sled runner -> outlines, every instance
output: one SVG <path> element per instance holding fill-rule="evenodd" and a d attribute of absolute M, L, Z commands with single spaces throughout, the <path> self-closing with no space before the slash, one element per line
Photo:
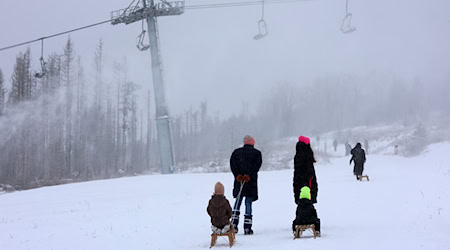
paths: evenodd
<path fill-rule="evenodd" d="M 305 232 L 307 229 L 311 229 L 312 233 L 313 231 L 314 239 L 319 235 L 316 234 L 315 225 L 313 224 L 309 224 L 311 225 L 298 225 L 294 228 L 296 229 L 294 235 L 294 241 L 296 238 L 300 238 L 304 230 Z"/>
<path fill-rule="evenodd" d="M 359 175 L 359 180 L 362 181 L 364 177 L 365 178 L 366 178 L 367 181 L 369 181 L 369 179 L 368 175 L 361 175 L 360 177 Z"/>
<path fill-rule="evenodd" d="M 235 234 L 234 229 L 235 228 L 231 227 L 229 232 L 224 234 L 220 233 L 222 234 L 212 233 L 211 236 L 211 244 L 210 248 L 212 248 L 216 243 L 218 237 L 221 236 L 227 236 L 228 238 L 230 248 L 232 247 L 235 241 Z"/>

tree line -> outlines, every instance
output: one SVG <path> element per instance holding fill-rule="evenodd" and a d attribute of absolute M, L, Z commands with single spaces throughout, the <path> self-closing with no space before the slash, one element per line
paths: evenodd
<path fill-rule="evenodd" d="M 143 110 L 137 109 L 137 92 L 141 86 L 128 79 L 126 61 L 114 63 L 115 80 L 108 82 L 103 78 L 104 64 L 104 46 L 102 40 L 98 43 L 93 59 L 93 79 L 87 79 L 80 57 L 76 55 L 73 43 L 69 38 L 61 53 L 52 53 L 46 60 L 47 71 L 43 78 L 35 78 L 31 63 L 31 53 L 29 49 L 17 55 L 11 79 L 11 88 L 6 90 L 4 77 L 0 69 L 0 120 L 2 129 L 0 147 L 0 182 L 24 189 L 48 185 L 137 174 L 152 170 L 152 166 L 157 160 L 150 156 L 150 148 L 154 142 L 151 135 L 152 129 L 143 128 L 144 119 L 149 126 L 153 125 L 149 114 L 144 117 Z"/>
<path fill-rule="evenodd" d="M 0 183 L 9 184 L 21 189 L 79 181 L 108 178 L 154 172 L 159 172 L 159 157 L 151 93 L 144 90 L 142 86 L 130 79 L 126 60 L 114 63 L 112 79 L 105 79 L 104 43 L 100 40 L 97 45 L 89 69 L 93 77 L 87 77 L 81 58 L 77 55 L 72 40 L 68 39 L 61 52 L 50 54 L 46 60 L 47 73 L 41 78 L 35 78 L 30 49 L 17 55 L 10 81 L 10 88 L 6 89 L 5 78 L 0 68 Z M 171 121 L 177 169 L 182 170 L 196 164 L 226 162 L 233 149 L 242 144 L 242 137 L 249 133 L 256 138 L 258 147 L 264 152 L 270 151 L 274 140 L 303 134 L 312 135 L 358 126 L 402 121 L 410 124 L 427 119 L 434 114 L 449 116 L 450 85 L 446 82 L 426 84 L 419 79 L 405 81 L 389 75 L 350 76 L 340 75 L 319 78 L 310 83 L 300 82 L 281 82 L 271 89 L 259 100 L 253 103 L 243 102 L 241 112 L 226 118 L 210 114 L 207 102 L 200 102 L 197 108 L 189 108 L 184 113 L 172 115 Z M 138 101 L 140 95 L 145 101 Z"/>

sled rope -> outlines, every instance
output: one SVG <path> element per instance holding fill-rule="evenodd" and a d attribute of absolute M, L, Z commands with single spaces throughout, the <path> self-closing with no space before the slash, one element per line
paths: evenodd
<path fill-rule="evenodd" d="M 240 184 L 240 190 L 236 198 L 236 200 L 235 204 L 233 208 L 233 212 L 236 211 L 237 207 L 238 204 L 240 199 L 244 184 L 244 182 L 242 181 L 240 182 L 241 186 Z M 232 222 L 231 220 L 232 226 L 234 221 L 234 216 L 232 216 Z"/>
<path fill-rule="evenodd" d="M 242 189 L 243 191 L 244 182 L 242 181 L 240 182 L 241 186 L 240 184 L 240 190 L 238 194 L 236 200 L 237 198 L 237 201 L 239 201 L 241 195 Z M 236 210 L 237 206 L 238 203 L 239 202 L 236 202 L 234 206 L 233 210 Z"/>

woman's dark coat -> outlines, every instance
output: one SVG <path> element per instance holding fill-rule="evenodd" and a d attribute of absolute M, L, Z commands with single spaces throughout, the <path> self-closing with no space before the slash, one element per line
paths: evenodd
<path fill-rule="evenodd" d="M 353 160 L 354 162 L 354 170 L 353 168 L 354 175 L 360 176 L 361 175 L 362 175 L 364 168 L 364 164 L 366 161 L 365 153 L 364 149 L 361 148 L 361 144 L 359 142 L 351 151 L 352 157 L 350 161 L 350 165 Z"/>
<path fill-rule="evenodd" d="M 309 144 L 308 145 L 302 142 L 298 142 L 296 145 L 296 154 L 294 158 L 294 170 L 293 187 L 295 202 L 297 205 L 299 201 L 300 189 L 304 186 L 308 186 L 311 190 L 311 199 L 312 203 L 317 203 L 318 187 L 314 166 L 315 161 L 313 152 Z"/>

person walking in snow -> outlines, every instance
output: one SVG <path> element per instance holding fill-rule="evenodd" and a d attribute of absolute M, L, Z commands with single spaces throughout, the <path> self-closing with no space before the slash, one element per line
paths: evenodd
<path fill-rule="evenodd" d="M 311 198 L 310 187 L 305 186 L 300 189 L 299 200 L 298 205 L 296 211 L 296 217 L 293 222 L 292 227 L 293 232 L 295 233 L 295 226 L 300 225 L 307 225 L 314 224 L 315 226 L 316 235 L 320 236 L 320 220 L 317 216 L 317 212 L 312 202 L 311 203 Z"/>
<path fill-rule="evenodd" d="M 207 213 L 210 215 L 211 219 L 212 226 L 211 227 L 213 232 L 217 234 L 224 234 L 229 232 L 231 226 L 230 219 L 232 215 L 232 210 L 229 202 L 224 195 L 224 187 L 222 183 L 216 182 L 214 189 L 214 193 L 209 201 L 207 209 Z"/>
<path fill-rule="evenodd" d="M 351 155 L 350 154 L 350 152 L 352 148 L 348 141 L 346 141 L 345 144 L 345 156 Z"/>
<path fill-rule="evenodd" d="M 364 168 L 364 163 L 366 162 L 366 158 L 364 149 L 362 149 L 361 145 L 362 144 L 358 142 L 355 147 L 351 151 L 352 157 L 350 160 L 350 166 L 353 160 L 354 162 L 354 167 L 353 172 L 356 177 L 356 178 L 358 181 L 363 172 Z"/>
<path fill-rule="evenodd" d="M 311 199 L 312 203 L 317 203 L 318 187 L 317 180 L 314 167 L 314 163 L 316 162 L 310 143 L 310 139 L 304 136 L 300 136 L 296 145 L 296 153 L 294 157 L 294 168 L 293 187 L 295 203 L 298 204 L 299 200 L 300 189 L 304 186 L 310 187 L 311 191 Z"/>
<path fill-rule="evenodd" d="M 337 139 L 334 139 L 333 143 L 334 151 L 335 153 L 337 150 L 338 143 Z"/>
<path fill-rule="evenodd" d="M 238 232 L 240 209 L 244 196 L 245 198 L 244 231 L 245 235 L 253 234 L 252 225 L 252 203 L 258 199 L 258 172 L 262 164 L 262 156 L 260 151 L 254 148 L 255 140 L 252 136 L 246 135 L 244 138 L 244 146 L 234 150 L 231 156 L 230 161 L 231 170 L 234 176 L 234 183 L 233 196 L 237 199 L 233 208 L 232 223 L 236 233 Z"/>

